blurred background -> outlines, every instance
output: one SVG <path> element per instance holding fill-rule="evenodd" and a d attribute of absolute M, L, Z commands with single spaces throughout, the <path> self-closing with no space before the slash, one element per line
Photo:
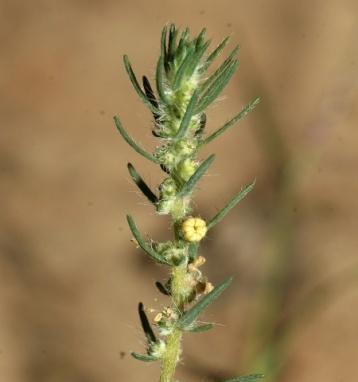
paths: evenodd
<path fill-rule="evenodd" d="M 157 239 L 169 238 L 169 221 L 156 215 L 131 182 L 125 165 L 130 160 L 154 188 L 164 173 L 129 149 L 116 130 L 111 117 L 118 113 L 127 129 L 144 147 L 155 148 L 150 112 L 139 102 L 123 69 L 122 54 L 128 54 L 138 75 L 146 74 L 153 79 L 162 26 L 171 21 L 196 33 L 206 25 L 213 47 L 226 35 L 233 36 L 227 52 L 238 42 L 241 46 L 239 70 L 222 96 L 209 110 L 207 130 L 212 132 L 256 96 L 263 97 L 260 106 L 239 125 L 206 148 L 202 154 L 217 153 L 216 161 L 196 193 L 197 213 L 208 219 L 244 184 L 257 178 L 255 190 L 213 230 L 201 250 L 208 260 L 204 270 L 214 284 L 233 274 L 236 282 L 204 317 L 219 323 L 214 331 L 185 337 L 183 362 L 178 371 L 178 379 L 189 382 L 217 382 L 240 373 L 265 372 L 268 382 L 333 382 L 358 380 L 358 229 L 357 132 L 358 4 L 355 0 L 250 0 L 193 1 L 85 0 L 0 0 L 0 178 L 0 382 L 74 382 L 157 381 L 158 365 L 137 362 L 128 355 L 131 350 L 144 351 L 144 340 L 137 317 L 137 303 L 142 300 L 148 308 L 159 309 L 167 301 L 159 296 L 153 282 L 165 279 L 165 269 L 155 266 L 131 244 L 124 214 L 131 212 L 145 234 Z"/>

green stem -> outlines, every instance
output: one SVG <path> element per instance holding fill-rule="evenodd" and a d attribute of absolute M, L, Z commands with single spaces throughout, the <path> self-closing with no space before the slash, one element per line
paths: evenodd
<path fill-rule="evenodd" d="M 168 336 L 166 346 L 166 350 L 165 354 L 162 359 L 160 382 L 171 382 L 174 375 L 177 364 L 178 363 L 181 350 L 181 343 L 182 333 L 180 329 L 176 329 Z"/>
<path fill-rule="evenodd" d="M 173 332 L 167 337 L 165 354 L 163 355 L 161 363 L 161 369 L 160 382 L 172 382 L 176 367 L 179 361 L 181 350 L 182 331 L 178 328 L 174 328 Z M 185 303 L 185 296 L 183 292 L 185 291 L 185 277 L 187 273 L 187 269 L 186 265 L 180 265 L 182 266 L 173 267 L 171 271 L 172 275 L 171 282 L 171 289 L 173 304 L 173 310 L 178 311 L 179 314 L 184 311 Z"/>

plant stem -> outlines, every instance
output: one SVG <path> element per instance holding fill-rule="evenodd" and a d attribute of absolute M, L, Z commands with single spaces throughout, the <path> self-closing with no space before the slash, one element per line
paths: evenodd
<path fill-rule="evenodd" d="M 177 364 L 178 363 L 181 351 L 181 346 L 182 332 L 180 329 L 174 328 L 172 333 L 167 337 L 165 354 L 162 359 L 161 369 L 160 382 L 171 382 L 174 375 Z M 171 274 L 172 272 L 171 284 L 172 298 L 173 310 L 180 312 L 183 312 L 185 304 L 185 299 L 183 292 L 185 289 L 185 277 L 187 273 L 187 268 L 186 264 L 171 268 Z"/>
<path fill-rule="evenodd" d="M 162 359 L 160 382 L 171 382 L 174 375 L 177 363 L 178 362 L 181 350 L 181 345 L 182 331 L 178 329 L 174 329 L 172 333 L 167 337 L 166 350 L 164 357 Z"/>

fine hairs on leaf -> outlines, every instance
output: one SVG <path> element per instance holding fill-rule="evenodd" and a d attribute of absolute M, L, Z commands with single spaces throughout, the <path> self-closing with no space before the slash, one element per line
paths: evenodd
<path fill-rule="evenodd" d="M 124 139 L 135 151 L 151 161 L 155 163 L 159 163 L 157 158 L 156 158 L 152 155 L 143 149 L 137 144 L 135 142 L 129 135 L 124 128 L 119 118 L 120 117 L 115 116 L 114 119 L 117 129 L 120 133 Z"/>
<path fill-rule="evenodd" d="M 155 261 L 161 264 L 171 265 L 170 264 L 170 263 L 166 261 L 153 249 L 151 247 L 143 238 L 138 230 L 138 229 L 133 219 L 130 215 L 127 215 L 127 218 L 128 224 L 132 233 L 138 244 L 143 250 L 146 253 Z"/>
<path fill-rule="evenodd" d="M 260 100 L 260 98 L 256 98 L 244 107 L 242 111 L 233 118 L 224 124 L 223 126 L 207 137 L 202 141 L 201 145 L 204 145 L 209 143 L 225 132 L 231 127 L 240 121 L 245 117 L 259 104 Z"/>
<path fill-rule="evenodd" d="M 202 72 L 204 72 L 208 69 L 211 64 L 216 58 L 216 57 L 220 55 L 220 54 L 223 50 L 228 42 L 230 38 L 231 37 L 225 37 L 222 41 L 213 51 L 208 57 L 205 62 L 201 67 L 199 70 Z"/>
<path fill-rule="evenodd" d="M 250 184 L 246 186 L 244 186 L 240 192 L 221 210 L 208 222 L 207 227 L 209 229 L 213 227 L 221 221 L 230 211 L 232 209 L 243 199 L 246 197 L 249 192 L 253 189 L 256 182 L 256 180 Z"/>
<path fill-rule="evenodd" d="M 139 83 L 127 56 L 123 57 L 124 66 L 135 91 L 139 97 L 152 113 L 154 125 L 153 134 L 158 140 L 158 144 L 152 153 L 147 151 L 135 142 L 124 128 L 118 116 L 114 116 L 114 122 L 120 134 L 133 150 L 159 167 L 164 171 L 164 177 L 158 187 L 152 190 L 131 163 L 127 165 L 130 176 L 143 195 L 149 200 L 159 216 L 170 215 L 172 234 L 166 241 L 160 242 L 144 238 L 131 215 L 127 215 L 127 221 L 136 247 L 141 249 L 150 259 L 168 270 L 166 281 L 154 283 L 158 290 L 169 301 L 152 317 L 148 317 L 143 304 L 139 302 L 138 309 L 139 317 L 146 341 L 145 351 L 131 353 L 134 359 L 145 362 L 160 362 L 159 382 L 174 382 L 176 369 L 182 354 L 182 335 L 203 333 L 215 328 L 215 324 L 199 321 L 203 313 L 232 283 L 233 278 L 230 277 L 215 286 L 203 274 L 201 267 L 206 261 L 202 253 L 201 244 L 210 230 L 217 224 L 253 189 L 255 182 L 244 187 L 211 219 L 207 221 L 195 212 L 193 200 L 194 191 L 209 169 L 215 158 L 214 153 L 204 160 L 198 156 L 200 149 L 223 134 L 240 121 L 254 109 L 259 102 L 259 98 L 255 98 L 234 117 L 213 132 L 206 132 L 207 109 L 223 91 L 236 71 L 239 63 L 237 57 L 238 45 L 222 61 L 221 58 L 230 38 L 226 37 L 210 52 L 207 51 L 211 41 L 206 39 L 206 27 L 196 36 L 191 36 L 188 27 L 181 32 L 173 23 L 163 27 L 160 42 L 160 54 L 157 61 L 154 89 L 146 75 L 142 76 L 142 87 Z M 253 382 L 263 377 L 261 374 L 251 374 L 237 377 L 221 382 Z M 213 71 L 210 67 L 220 59 L 220 62 Z"/>
<path fill-rule="evenodd" d="M 205 332 L 213 328 L 214 325 L 210 323 L 209 324 L 197 325 L 195 325 L 191 327 L 190 326 L 185 328 L 183 328 L 183 330 L 188 331 L 194 333 L 200 333 Z"/>

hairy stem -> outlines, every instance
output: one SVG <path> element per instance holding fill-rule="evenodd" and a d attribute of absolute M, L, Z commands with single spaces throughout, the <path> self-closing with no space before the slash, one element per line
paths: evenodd
<path fill-rule="evenodd" d="M 173 332 L 167 337 L 165 354 L 162 359 L 160 382 L 171 382 L 174 375 L 181 351 L 181 346 L 182 332 L 180 329 L 174 328 Z M 172 298 L 173 310 L 178 311 L 179 313 L 183 312 L 185 305 L 185 296 L 182 294 L 185 289 L 185 277 L 187 273 L 187 269 L 186 265 L 180 265 L 182 266 L 173 267 L 171 271 L 172 275 L 171 282 Z"/>
<path fill-rule="evenodd" d="M 181 344 L 182 332 L 178 329 L 174 329 L 174 331 L 168 336 L 166 346 L 166 351 L 164 356 L 162 359 L 160 382 L 171 382 L 174 375 L 177 364 L 178 363 L 181 350 Z"/>

